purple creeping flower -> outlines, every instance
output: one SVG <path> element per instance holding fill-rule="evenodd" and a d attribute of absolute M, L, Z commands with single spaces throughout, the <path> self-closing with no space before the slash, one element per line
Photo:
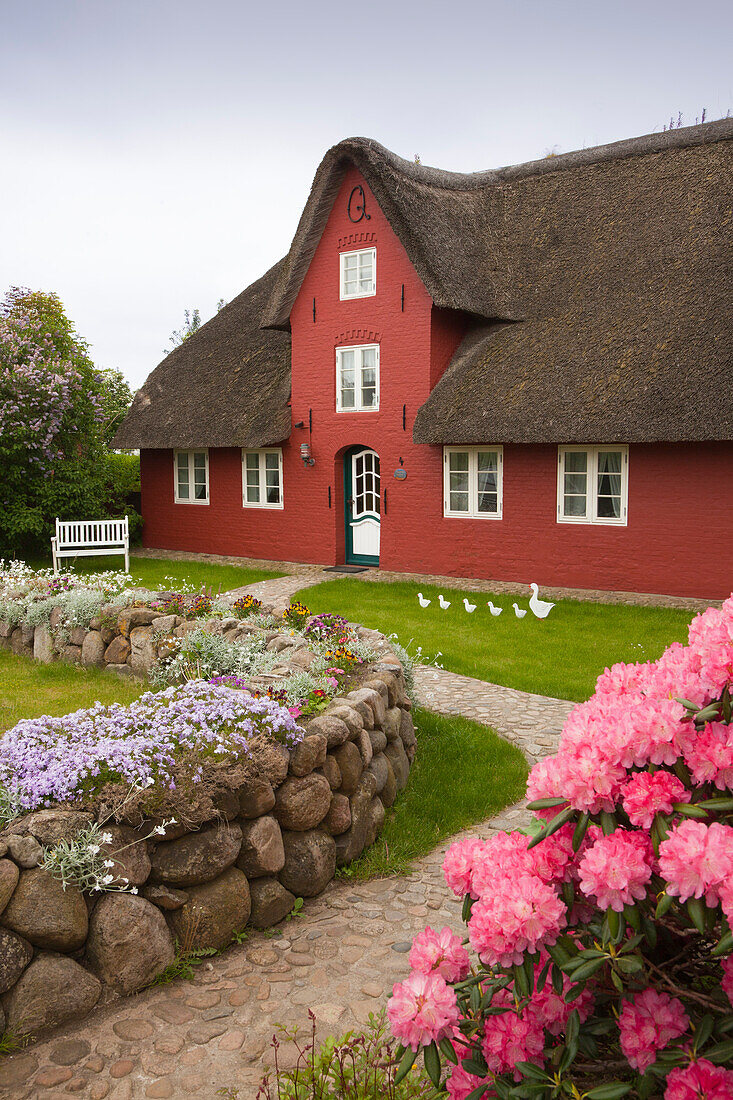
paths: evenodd
<path fill-rule="evenodd" d="M 102 704 L 61 717 L 44 716 L 21 721 L 0 738 L 0 783 L 28 811 L 93 790 L 97 784 L 115 780 L 146 785 L 152 780 L 174 790 L 173 771 L 177 760 L 184 752 L 197 748 L 208 755 L 249 752 L 249 742 L 257 735 L 267 735 L 293 746 L 304 736 L 287 709 L 272 700 L 237 692 L 221 684 L 194 681 L 157 693 L 147 692 L 129 706 Z"/>

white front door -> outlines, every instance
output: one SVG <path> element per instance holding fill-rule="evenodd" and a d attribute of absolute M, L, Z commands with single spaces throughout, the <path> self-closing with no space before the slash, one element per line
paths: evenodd
<path fill-rule="evenodd" d="M 351 455 L 351 489 L 352 493 L 349 522 L 351 534 L 351 555 L 356 559 L 373 559 L 378 562 L 380 547 L 380 460 L 375 451 L 366 448 Z"/>

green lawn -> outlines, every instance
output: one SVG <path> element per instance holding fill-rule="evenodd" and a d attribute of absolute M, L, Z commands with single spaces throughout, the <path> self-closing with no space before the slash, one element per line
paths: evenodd
<path fill-rule="evenodd" d="M 529 692 L 579 701 L 592 695 L 597 677 L 608 664 L 656 659 L 671 642 L 686 640 L 687 628 L 694 611 L 560 600 L 545 621 L 535 619 L 530 612 L 519 621 L 512 610 L 513 601 L 526 608 L 529 599 L 442 589 L 451 606 L 445 612 L 438 607 L 438 588 L 417 583 L 379 583 L 343 578 L 300 591 L 295 598 L 304 601 L 314 614 L 330 610 L 362 624 L 396 636 L 412 652 L 421 645 L 425 662 L 431 662 L 440 651 L 439 663 L 446 669 Z M 489 598 L 504 609 L 500 617 L 492 617 L 486 604 Z M 478 607 L 474 613 L 467 614 L 461 601 L 464 595 Z M 418 605 L 417 589 L 433 602 L 424 610 Z"/>
<path fill-rule="evenodd" d="M 188 560 L 174 560 L 130 557 L 130 572 L 137 584 L 155 590 L 174 590 L 187 580 L 198 589 L 211 587 L 215 594 L 220 588 L 222 592 L 282 575 L 276 572 Z M 124 561 L 121 555 L 61 560 L 60 570 L 85 574 L 124 568 Z M 28 561 L 33 568 L 51 567 L 50 559 Z"/>
<path fill-rule="evenodd" d="M 414 860 L 434 849 L 440 842 L 472 825 L 483 821 L 524 796 L 528 766 L 522 753 L 485 726 L 460 717 L 438 715 L 418 708 L 413 712 L 418 738 L 417 752 L 407 787 L 399 796 L 393 808 L 387 811 L 385 826 L 372 847 L 341 873 L 346 878 L 363 878 L 404 873 Z"/>
<path fill-rule="evenodd" d="M 130 703 L 147 689 L 146 685 L 122 681 L 116 675 L 94 669 L 84 669 L 59 663 L 45 665 L 2 649 L 0 653 L 0 734 L 22 719 L 46 714 L 58 716 L 91 706 L 97 701 L 107 704 L 117 702 Z"/>

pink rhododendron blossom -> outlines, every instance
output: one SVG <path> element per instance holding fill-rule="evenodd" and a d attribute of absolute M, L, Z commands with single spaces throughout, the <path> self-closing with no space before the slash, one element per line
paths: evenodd
<path fill-rule="evenodd" d="M 509 1011 L 487 1017 L 484 1024 L 484 1037 L 482 1043 L 482 1051 L 490 1071 L 497 1074 L 513 1072 L 515 1082 L 522 1080 L 522 1073 L 514 1068 L 518 1061 L 530 1061 L 543 1065 L 544 1035 L 543 1026 L 530 1007 L 519 1013 L 514 1010 L 512 996 L 505 990 L 493 998 L 492 1006 L 506 1005 Z"/>
<path fill-rule="evenodd" d="M 534 765 L 529 774 L 526 787 L 526 795 L 528 802 L 546 798 L 563 798 L 562 790 L 563 772 L 556 755 L 543 759 Z M 550 820 L 558 811 L 554 808 L 533 811 L 538 818 Z"/>
<path fill-rule="evenodd" d="M 534 874 L 534 855 L 528 851 L 529 837 L 521 833 L 508 833 L 500 832 L 483 843 L 475 859 L 471 880 L 471 892 L 474 897 L 481 897 L 485 891 L 493 892 L 499 888 L 499 880 L 505 877 L 514 878 L 521 874 Z"/>
<path fill-rule="evenodd" d="M 563 974 L 563 990 L 559 993 L 555 992 L 549 977 L 541 991 L 534 990 L 531 1000 L 531 1008 L 538 1020 L 550 1034 L 557 1036 L 562 1033 L 573 1010 L 578 1012 L 581 1023 L 588 1018 L 593 1008 L 594 998 L 592 991 L 587 988 L 577 997 L 569 1003 L 563 999 L 573 984 L 568 975 Z M 547 960 L 546 954 L 542 952 L 539 963 L 534 968 L 537 977 Z"/>
<path fill-rule="evenodd" d="M 580 886 L 584 894 L 595 897 L 599 908 L 621 912 L 625 905 L 644 897 L 652 872 L 652 854 L 650 840 L 645 834 L 618 830 L 608 836 L 601 836 L 586 853 L 579 864 Z"/>
<path fill-rule="evenodd" d="M 461 938 L 445 926 L 438 934 L 432 927 L 428 927 L 414 939 L 409 958 L 411 968 L 415 971 L 426 974 L 433 972 L 437 973 L 448 982 L 460 981 L 468 974 L 470 967 L 469 955 L 462 943 Z"/>
<path fill-rule="evenodd" d="M 720 903 L 724 914 L 728 920 L 729 924 L 733 926 L 733 875 L 729 875 L 720 885 L 718 888 Z"/>
<path fill-rule="evenodd" d="M 733 1100 L 733 1072 L 714 1065 L 707 1059 L 701 1058 L 686 1067 L 673 1069 L 667 1078 L 663 1100 Z"/>
<path fill-rule="evenodd" d="M 661 770 L 654 773 L 642 772 L 634 774 L 624 787 L 622 793 L 624 808 L 632 824 L 647 829 L 651 826 L 655 814 L 659 812 L 667 814 L 671 812 L 673 804 L 680 802 L 689 802 L 692 796 L 677 777 L 666 771 Z"/>
<path fill-rule="evenodd" d="M 449 1066 L 450 1074 L 446 1082 L 447 1093 L 451 1100 L 464 1100 L 480 1085 L 490 1079 L 481 1077 L 468 1073 L 460 1064 L 455 1066 Z M 488 1100 L 497 1094 L 490 1088 L 483 1095 Z"/>
<path fill-rule="evenodd" d="M 681 1000 L 649 988 L 635 995 L 633 1002 L 627 999 L 619 1018 L 620 1041 L 622 1052 L 632 1067 L 643 1074 L 655 1061 L 657 1052 L 682 1035 L 687 1031 L 690 1022 Z"/>
<path fill-rule="evenodd" d="M 659 849 L 659 872 L 667 881 L 666 893 L 679 897 L 681 902 L 691 897 L 699 898 L 704 895 L 708 906 L 714 907 L 721 899 L 721 888 L 726 889 L 733 878 L 733 828 L 716 822 L 708 826 L 699 821 L 687 820 L 672 828 L 668 838 L 661 843 Z"/>
<path fill-rule="evenodd" d="M 617 663 L 607 669 L 597 678 L 595 696 L 608 695 L 615 697 L 628 694 L 638 694 L 642 688 L 645 678 L 645 674 L 649 666 L 644 664 L 632 664 Z"/>
<path fill-rule="evenodd" d="M 471 893 L 471 881 L 475 863 L 483 848 L 484 842 L 477 838 L 466 838 L 452 844 L 447 851 L 443 863 L 443 873 L 449 889 L 460 898 Z"/>
<path fill-rule="evenodd" d="M 712 697 L 718 696 L 727 682 L 733 681 L 733 599 L 728 598 L 720 610 L 709 608 L 691 622 L 688 634 L 690 651 L 697 660 L 700 678 L 710 685 Z"/>
<path fill-rule="evenodd" d="M 403 1045 L 415 1051 L 452 1033 L 459 1020 L 459 1014 L 454 990 L 437 973 L 423 974 L 413 972 L 404 982 L 395 984 L 392 996 L 388 1003 L 387 1012 L 393 1033 Z"/>
<path fill-rule="evenodd" d="M 566 824 L 549 837 L 543 840 L 533 848 L 529 854 L 532 858 L 535 871 L 544 882 L 548 883 L 564 881 L 569 875 L 570 868 L 574 864 L 575 856 L 572 846 L 574 826 L 570 824 Z"/>
<path fill-rule="evenodd" d="M 494 892 L 487 892 L 474 904 L 468 926 L 471 945 L 485 964 L 504 966 L 521 963 L 526 950 L 534 951 L 545 944 L 554 944 L 559 933 L 566 923 L 566 908 L 554 889 L 535 875 L 523 874 L 514 879 L 504 876 L 499 879 L 500 887 Z"/>
<path fill-rule="evenodd" d="M 729 956 L 722 961 L 723 977 L 721 983 L 721 987 L 733 1006 L 733 956 Z"/>
<path fill-rule="evenodd" d="M 733 727 L 720 723 L 709 723 L 703 730 L 699 732 L 686 748 L 684 758 L 697 784 L 712 782 L 720 791 L 733 786 Z"/>

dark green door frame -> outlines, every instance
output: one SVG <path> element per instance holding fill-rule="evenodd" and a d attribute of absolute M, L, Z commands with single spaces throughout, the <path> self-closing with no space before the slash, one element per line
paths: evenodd
<path fill-rule="evenodd" d="M 366 449 L 372 449 L 362 444 L 350 448 L 345 452 L 343 460 L 344 478 L 344 514 L 345 536 L 345 563 L 369 566 L 379 566 L 379 556 L 362 555 L 355 554 L 353 550 L 353 533 L 351 525 L 352 517 L 351 504 L 353 495 L 352 474 L 352 456 L 357 453 Z M 380 484 L 380 497 L 381 495 L 381 482 Z"/>

